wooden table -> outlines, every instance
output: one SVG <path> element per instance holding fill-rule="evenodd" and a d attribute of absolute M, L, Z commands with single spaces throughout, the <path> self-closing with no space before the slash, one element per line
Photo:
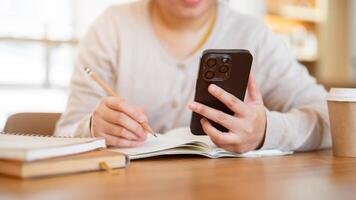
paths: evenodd
<path fill-rule="evenodd" d="M 303 153 L 282 157 L 277 157 L 245 159 L 219 159 L 215 160 L 197 157 L 168 157 L 133 161 L 129 168 L 120 170 L 118 175 L 111 175 L 105 172 L 88 173 L 34 180 L 19 180 L 8 177 L 0 176 L 0 199 L 33 199 L 37 200 L 48 199 L 58 199 L 62 200 L 75 199 L 91 199 L 95 200 L 108 199 L 248 199 L 254 198 L 274 199 L 356 199 L 356 158 L 334 158 L 329 150 L 319 152 Z"/>

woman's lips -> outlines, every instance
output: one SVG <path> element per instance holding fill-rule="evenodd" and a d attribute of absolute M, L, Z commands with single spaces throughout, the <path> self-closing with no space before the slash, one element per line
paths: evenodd
<path fill-rule="evenodd" d="M 202 0 L 183 0 L 183 1 L 186 5 L 193 6 L 194 6 L 200 3 Z"/>

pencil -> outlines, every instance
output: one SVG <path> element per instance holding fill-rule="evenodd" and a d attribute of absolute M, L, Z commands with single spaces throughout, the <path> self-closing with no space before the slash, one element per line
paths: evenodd
<path fill-rule="evenodd" d="M 119 97 L 118 94 L 115 93 L 108 84 L 107 84 L 97 75 L 89 68 L 88 67 L 84 69 L 87 74 L 105 91 L 109 96 L 115 97 Z M 153 136 L 157 137 L 157 136 L 151 127 L 146 123 L 140 123 L 143 128 L 148 132 L 152 134 Z"/>

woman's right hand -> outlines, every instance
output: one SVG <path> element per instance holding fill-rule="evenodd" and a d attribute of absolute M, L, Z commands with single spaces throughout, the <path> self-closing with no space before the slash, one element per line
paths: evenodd
<path fill-rule="evenodd" d="M 91 132 L 93 136 L 98 137 L 104 137 L 107 145 L 111 146 L 120 147 L 133 147 L 138 146 L 146 140 L 147 134 L 145 130 L 141 125 L 142 123 L 147 122 L 147 117 L 143 108 L 133 105 L 128 102 L 117 97 L 104 97 L 99 103 L 92 114 L 91 119 Z"/>

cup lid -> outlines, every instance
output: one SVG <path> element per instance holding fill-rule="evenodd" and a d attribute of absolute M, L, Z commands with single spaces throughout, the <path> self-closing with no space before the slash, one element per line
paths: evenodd
<path fill-rule="evenodd" d="M 327 96 L 327 100 L 330 101 L 348 102 L 356 102 L 356 88 L 332 88 Z"/>

